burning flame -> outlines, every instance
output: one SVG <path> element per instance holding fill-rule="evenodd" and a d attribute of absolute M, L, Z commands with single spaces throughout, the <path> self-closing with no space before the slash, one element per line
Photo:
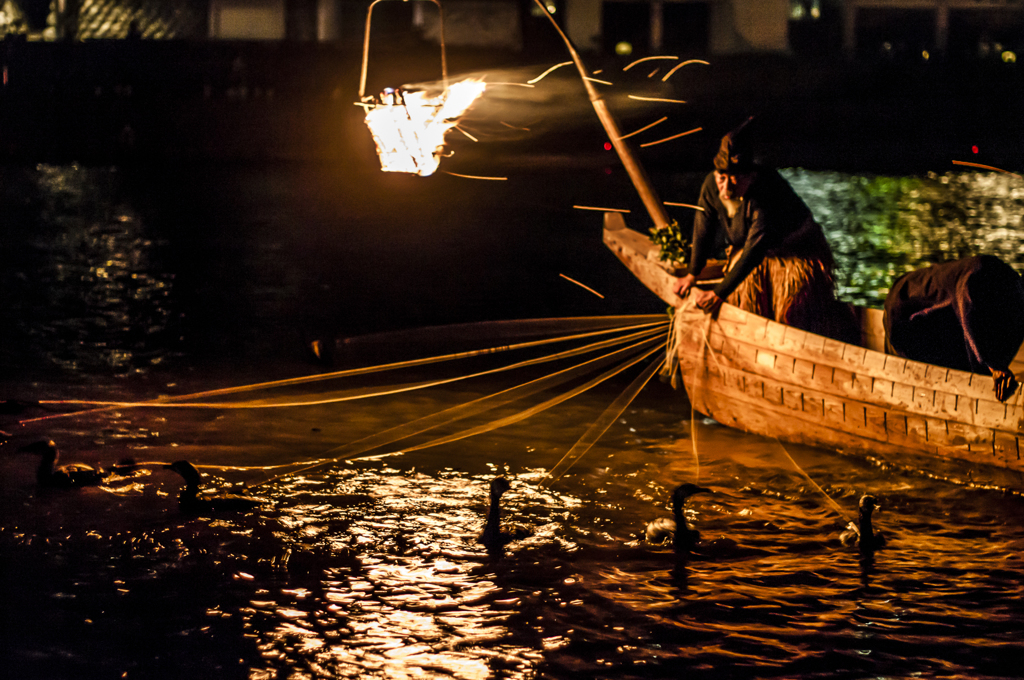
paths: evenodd
<path fill-rule="evenodd" d="M 379 103 L 366 104 L 365 121 L 375 142 L 383 171 L 403 172 L 427 176 L 437 171 L 443 151 L 445 134 L 456 125 L 459 118 L 484 91 L 486 86 L 482 81 L 469 79 L 453 84 L 438 96 L 430 97 L 423 91 L 384 90 Z"/>

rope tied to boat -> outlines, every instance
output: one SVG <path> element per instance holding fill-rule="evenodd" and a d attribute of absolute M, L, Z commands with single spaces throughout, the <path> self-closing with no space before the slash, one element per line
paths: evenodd
<path fill-rule="evenodd" d="M 698 460 L 696 437 L 696 410 L 693 404 L 696 399 L 699 386 L 696 377 L 697 366 L 703 365 L 705 353 L 710 356 L 719 372 L 723 372 L 723 365 L 718 361 L 717 353 L 711 345 L 709 338 L 709 331 L 714 319 L 708 314 L 706 323 L 699 327 L 703 341 L 701 348 L 699 360 L 694 364 L 694 374 L 691 380 L 691 439 L 695 461 Z M 831 508 L 843 519 L 847 522 L 847 528 L 851 529 L 859 535 L 859 528 L 856 523 L 828 493 L 824 491 L 796 461 L 778 438 L 772 438 L 792 465 L 811 485 L 814 489 L 824 497 Z M 681 317 L 686 305 L 684 303 L 677 311 L 672 333 L 681 332 Z M 699 463 L 696 471 L 699 476 Z"/>

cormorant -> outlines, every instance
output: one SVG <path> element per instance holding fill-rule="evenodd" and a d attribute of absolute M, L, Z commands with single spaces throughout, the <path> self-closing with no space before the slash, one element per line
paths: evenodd
<path fill-rule="evenodd" d="M 872 514 L 877 505 L 877 499 L 870 495 L 865 495 L 860 498 L 857 529 L 849 528 L 840 535 L 840 539 L 843 545 L 850 545 L 857 544 L 861 552 L 869 552 L 885 546 L 885 539 L 883 534 L 874 530 L 872 522 Z"/>
<path fill-rule="evenodd" d="M 182 511 L 192 514 L 199 514 L 223 512 L 246 512 L 256 509 L 265 503 L 263 499 L 223 493 L 199 494 L 201 475 L 194 465 L 185 460 L 179 460 L 165 467 L 177 473 L 185 480 L 185 486 L 181 491 L 179 497 L 179 506 Z"/>
<path fill-rule="evenodd" d="M 20 451 L 37 454 L 41 456 L 39 465 L 37 469 L 37 482 L 42 486 L 61 488 L 76 488 L 99 485 L 107 474 L 102 469 L 82 463 L 73 463 L 57 467 L 59 452 L 54 441 L 50 440 L 41 440 L 20 448 Z"/>
<path fill-rule="evenodd" d="M 479 542 L 485 546 L 489 551 L 496 551 L 501 549 L 509 542 L 526 537 L 530 533 L 525 529 L 520 527 L 509 531 L 503 531 L 501 527 L 501 513 L 500 500 L 502 495 L 510 489 L 510 483 L 505 477 L 496 477 L 490 481 L 490 504 L 486 521 L 485 527 L 479 538 Z"/>
<path fill-rule="evenodd" d="M 710 489 L 704 488 L 691 483 L 685 483 L 675 488 L 672 496 L 673 518 L 662 517 L 654 520 L 647 525 L 646 532 L 646 541 L 653 543 L 661 543 L 671 538 L 674 548 L 679 551 L 685 551 L 694 548 L 701 537 L 699 531 L 689 526 L 685 518 L 685 503 L 688 498 L 697 493 L 713 493 Z"/>

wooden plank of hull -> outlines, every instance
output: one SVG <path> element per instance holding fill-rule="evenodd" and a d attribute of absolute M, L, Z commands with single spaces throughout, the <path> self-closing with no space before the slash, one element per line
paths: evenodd
<path fill-rule="evenodd" d="M 728 324 L 717 323 L 711 326 L 709 343 L 727 363 L 744 371 L 785 383 L 818 385 L 819 389 L 837 394 L 854 396 L 867 403 L 890 409 L 908 410 L 937 417 L 949 418 L 970 424 L 1012 431 L 1019 428 L 1022 415 L 1019 398 L 1006 405 L 996 400 L 990 386 L 986 386 L 978 398 L 969 395 L 978 389 L 967 384 L 969 374 L 943 369 L 934 372 L 932 381 L 914 381 L 913 376 L 918 373 L 925 374 L 935 368 L 920 364 L 920 371 L 901 371 L 898 379 L 885 369 L 886 356 L 869 351 L 855 364 L 850 363 L 848 354 L 836 360 L 835 353 L 800 352 L 784 342 L 751 341 Z M 703 337 L 694 341 L 692 337 L 681 339 L 679 355 L 695 356 L 702 349 L 697 343 L 703 343 Z M 702 323 L 701 314 L 691 316 L 693 324 Z M 954 385 L 959 381 L 963 381 L 962 394 Z M 683 364 L 689 363 L 690 358 L 682 358 Z"/>
<path fill-rule="evenodd" d="M 845 451 L 896 456 L 914 455 L 947 460 L 954 459 L 1003 469 L 1016 473 L 1024 473 L 1024 438 L 1012 434 L 951 421 L 880 408 L 853 399 L 777 383 L 741 373 L 727 371 L 724 375 L 713 372 L 684 375 L 687 391 L 695 408 L 725 425 L 756 434 L 775 437 L 783 441 L 834 448 Z"/>
<path fill-rule="evenodd" d="M 723 401 L 741 397 L 750 407 L 742 412 L 749 419 L 758 410 L 783 414 L 800 422 L 794 433 L 784 418 L 766 421 L 762 433 L 809 443 L 815 441 L 864 450 L 924 453 L 951 457 L 1024 471 L 1020 455 L 1024 433 L 1024 415 L 1018 394 L 1013 404 L 998 403 L 987 386 L 982 399 L 947 391 L 948 377 L 957 371 L 901 360 L 906 366 L 897 382 L 884 370 L 888 358 L 860 347 L 847 352 L 842 344 L 826 339 L 808 343 L 812 350 L 794 350 L 796 337 L 804 333 L 725 305 L 717 322 L 699 312 L 683 313 L 678 329 L 677 348 L 684 382 L 695 403 L 706 405 L 706 414 L 719 420 Z M 840 437 L 834 432 L 845 432 L 849 437 Z"/>
<path fill-rule="evenodd" d="M 1024 391 L 1019 391 L 1006 405 L 994 399 L 992 378 L 912 361 L 885 354 L 881 310 L 853 308 L 862 324 L 863 346 L 850 345 L 779 324 L 725 304 L 714 321 L 697 309 L 680 312 L 676 330 L 677 351 L 686 388 L 697 410 L 737 429 L 800 443 L 868 452 L 956 459 L 1024 473 Z M 674 307 L 682 302 L 671 290 L 677 279 L 654 261 L 657 249 L 647 237 L 626 228 L 621 214 L 606 215 L 605 242 L 645 285 Z M 1011 367 L 1016 372 L 1024 369 L 1024 347 Z"/>
<path fill-rule="evenodd" d="M 677 279 L 656 263 L 659 248 L 652 243 L 648 237 L 626 227 L 622 213 L 604 213 L 604 243 L 640 280 L 644 285 L 671 306 L 677 306 L 681 301 L 672 288 Z"/>

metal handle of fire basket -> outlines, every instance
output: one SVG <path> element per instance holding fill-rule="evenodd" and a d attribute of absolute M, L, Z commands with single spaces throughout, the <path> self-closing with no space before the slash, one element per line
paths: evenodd
<path fill-rule="evenodd" d="M 360 101 L 364 99 L 366 85 L 372 15 L 373 9 L 377 4 L 387 0 L 374 0 L 370 5 L 367 11 L 364 39 L 359 95 Z M 448 87 L 448 78 L 446 60 L 444 34 L 444 23 L 443 10 L 439 0 L 419 0 L 422 1 L 431 2 L 437 6 L 439 14 L 439 38 L 441 53 L 442 85 L 446 91 Z M 406 3 L 410 0 L 400 0 Z"/>

